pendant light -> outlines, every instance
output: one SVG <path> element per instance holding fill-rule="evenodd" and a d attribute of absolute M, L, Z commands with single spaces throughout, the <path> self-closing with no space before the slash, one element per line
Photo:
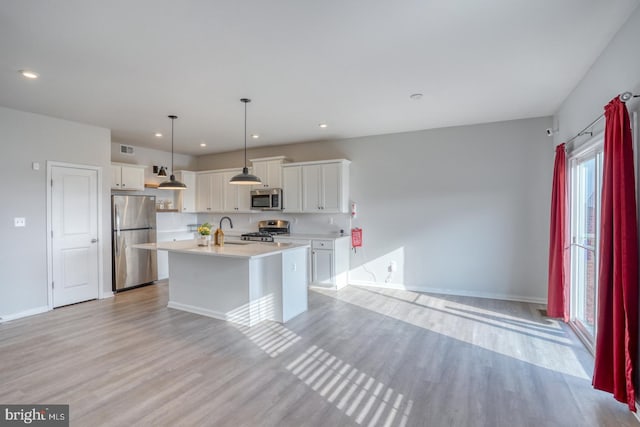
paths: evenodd
<path fill-rule="evenodd" d="M 244 166 L 241 174 L 236 175 L 231 178 L 229 182 L 230 184 L 249 185 L 256 185 L 261 184 L 261 179 L 254 175 L 249 174 L 247 166 L 247 103 L 251 102 L 251 100 L 247 98 L 242 98 L 240 101 L 244 103 L 245 107 L 244 122 Z"/>
<path fill-rule="evenodd" d="M 170 118 L 172 123 L 171 140 L 171 171 L 170 180 L 162 182 L 158 187 L 159 189 L 176 190 L 183 190 L 187 188 L 185 184 L 180 182 L 175 179 L 174 170 L 173 157 L 174 159 L 174 121 L 178 117 L 174 115 L 169 115 L 168 118 Z"/>

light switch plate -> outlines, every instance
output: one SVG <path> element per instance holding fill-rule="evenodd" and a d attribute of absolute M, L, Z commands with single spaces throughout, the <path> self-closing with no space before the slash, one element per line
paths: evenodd
<path fill-rule="evenodd" d="M 26 227 L 26 220 L 25 218 L 17 217 L 15 218 L 14 219 L 14 227 Z"/>

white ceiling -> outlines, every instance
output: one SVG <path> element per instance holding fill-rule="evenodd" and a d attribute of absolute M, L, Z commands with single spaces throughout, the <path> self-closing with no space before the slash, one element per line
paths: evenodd
<path fill-rule="evenodd" d="M 636 7 L 639 0 L 454 0 L 270 0 L 201 1 L 133 0 L 15 0 L 0 4 L 0 105 L 110 128 L 114 141 L 167 150 L 170 146 L 170 113 L 180 116 L 175 125 L 176 151 L 193 154 L 227 151 L 243 147 L 243 107 L 240 97 L 253 98 L 248 110 L 249 133 L 260 133 L 260 139 L 247 141 L 253 146 L 389 133 L 549 115 L 553 114 Z M 36 81 L 25 80 L 16 71 L 26 68 L 35 70 L 42 76 Z M 411 93 L 424 93 L 421 101 L 408 99 Z M 157 130 L 166 134 L 161 140 L 152 136 Z M 327 122 L 329 127 L 321 130 L 318 123 Z"/>

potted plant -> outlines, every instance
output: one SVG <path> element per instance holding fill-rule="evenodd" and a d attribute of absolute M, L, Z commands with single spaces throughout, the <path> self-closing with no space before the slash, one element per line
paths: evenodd
<path fill-rule="evenodd" d="M 199 235 L 198 238 L 198 245 L 201 246 L 208 246 L 210 245 L 211 237 L 211 232 L 212 226 L 208 223 L 204 223 L 197 228 L 197 231 Z"/>

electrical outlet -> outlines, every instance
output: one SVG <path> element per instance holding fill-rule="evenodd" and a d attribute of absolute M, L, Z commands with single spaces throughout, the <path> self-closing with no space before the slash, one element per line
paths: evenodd
<path fill-rule="evenodd" d="M 333 225 L 334 223 L 334 218 L 332 217 L 330 217 L 328 221 L 330 225 Z"/>
<path fill-rule="evenodd" d="M 388 267 L 388 272 L 392 273 L 397 271 L 397 262 L 395 261 L 391 261 Z"/>
<path fill-rule="evenodd" d="M 294 263 L 292 265 L 292 270 L 293 272 L 297 271 L 297 265 L 298 264 Z"/>
<path fill-rule="evenodd" d="M 23 218 L 18 217 L 14 218 L 14 227 L 26 227 L 26 219 L 24 218 Z"/>

